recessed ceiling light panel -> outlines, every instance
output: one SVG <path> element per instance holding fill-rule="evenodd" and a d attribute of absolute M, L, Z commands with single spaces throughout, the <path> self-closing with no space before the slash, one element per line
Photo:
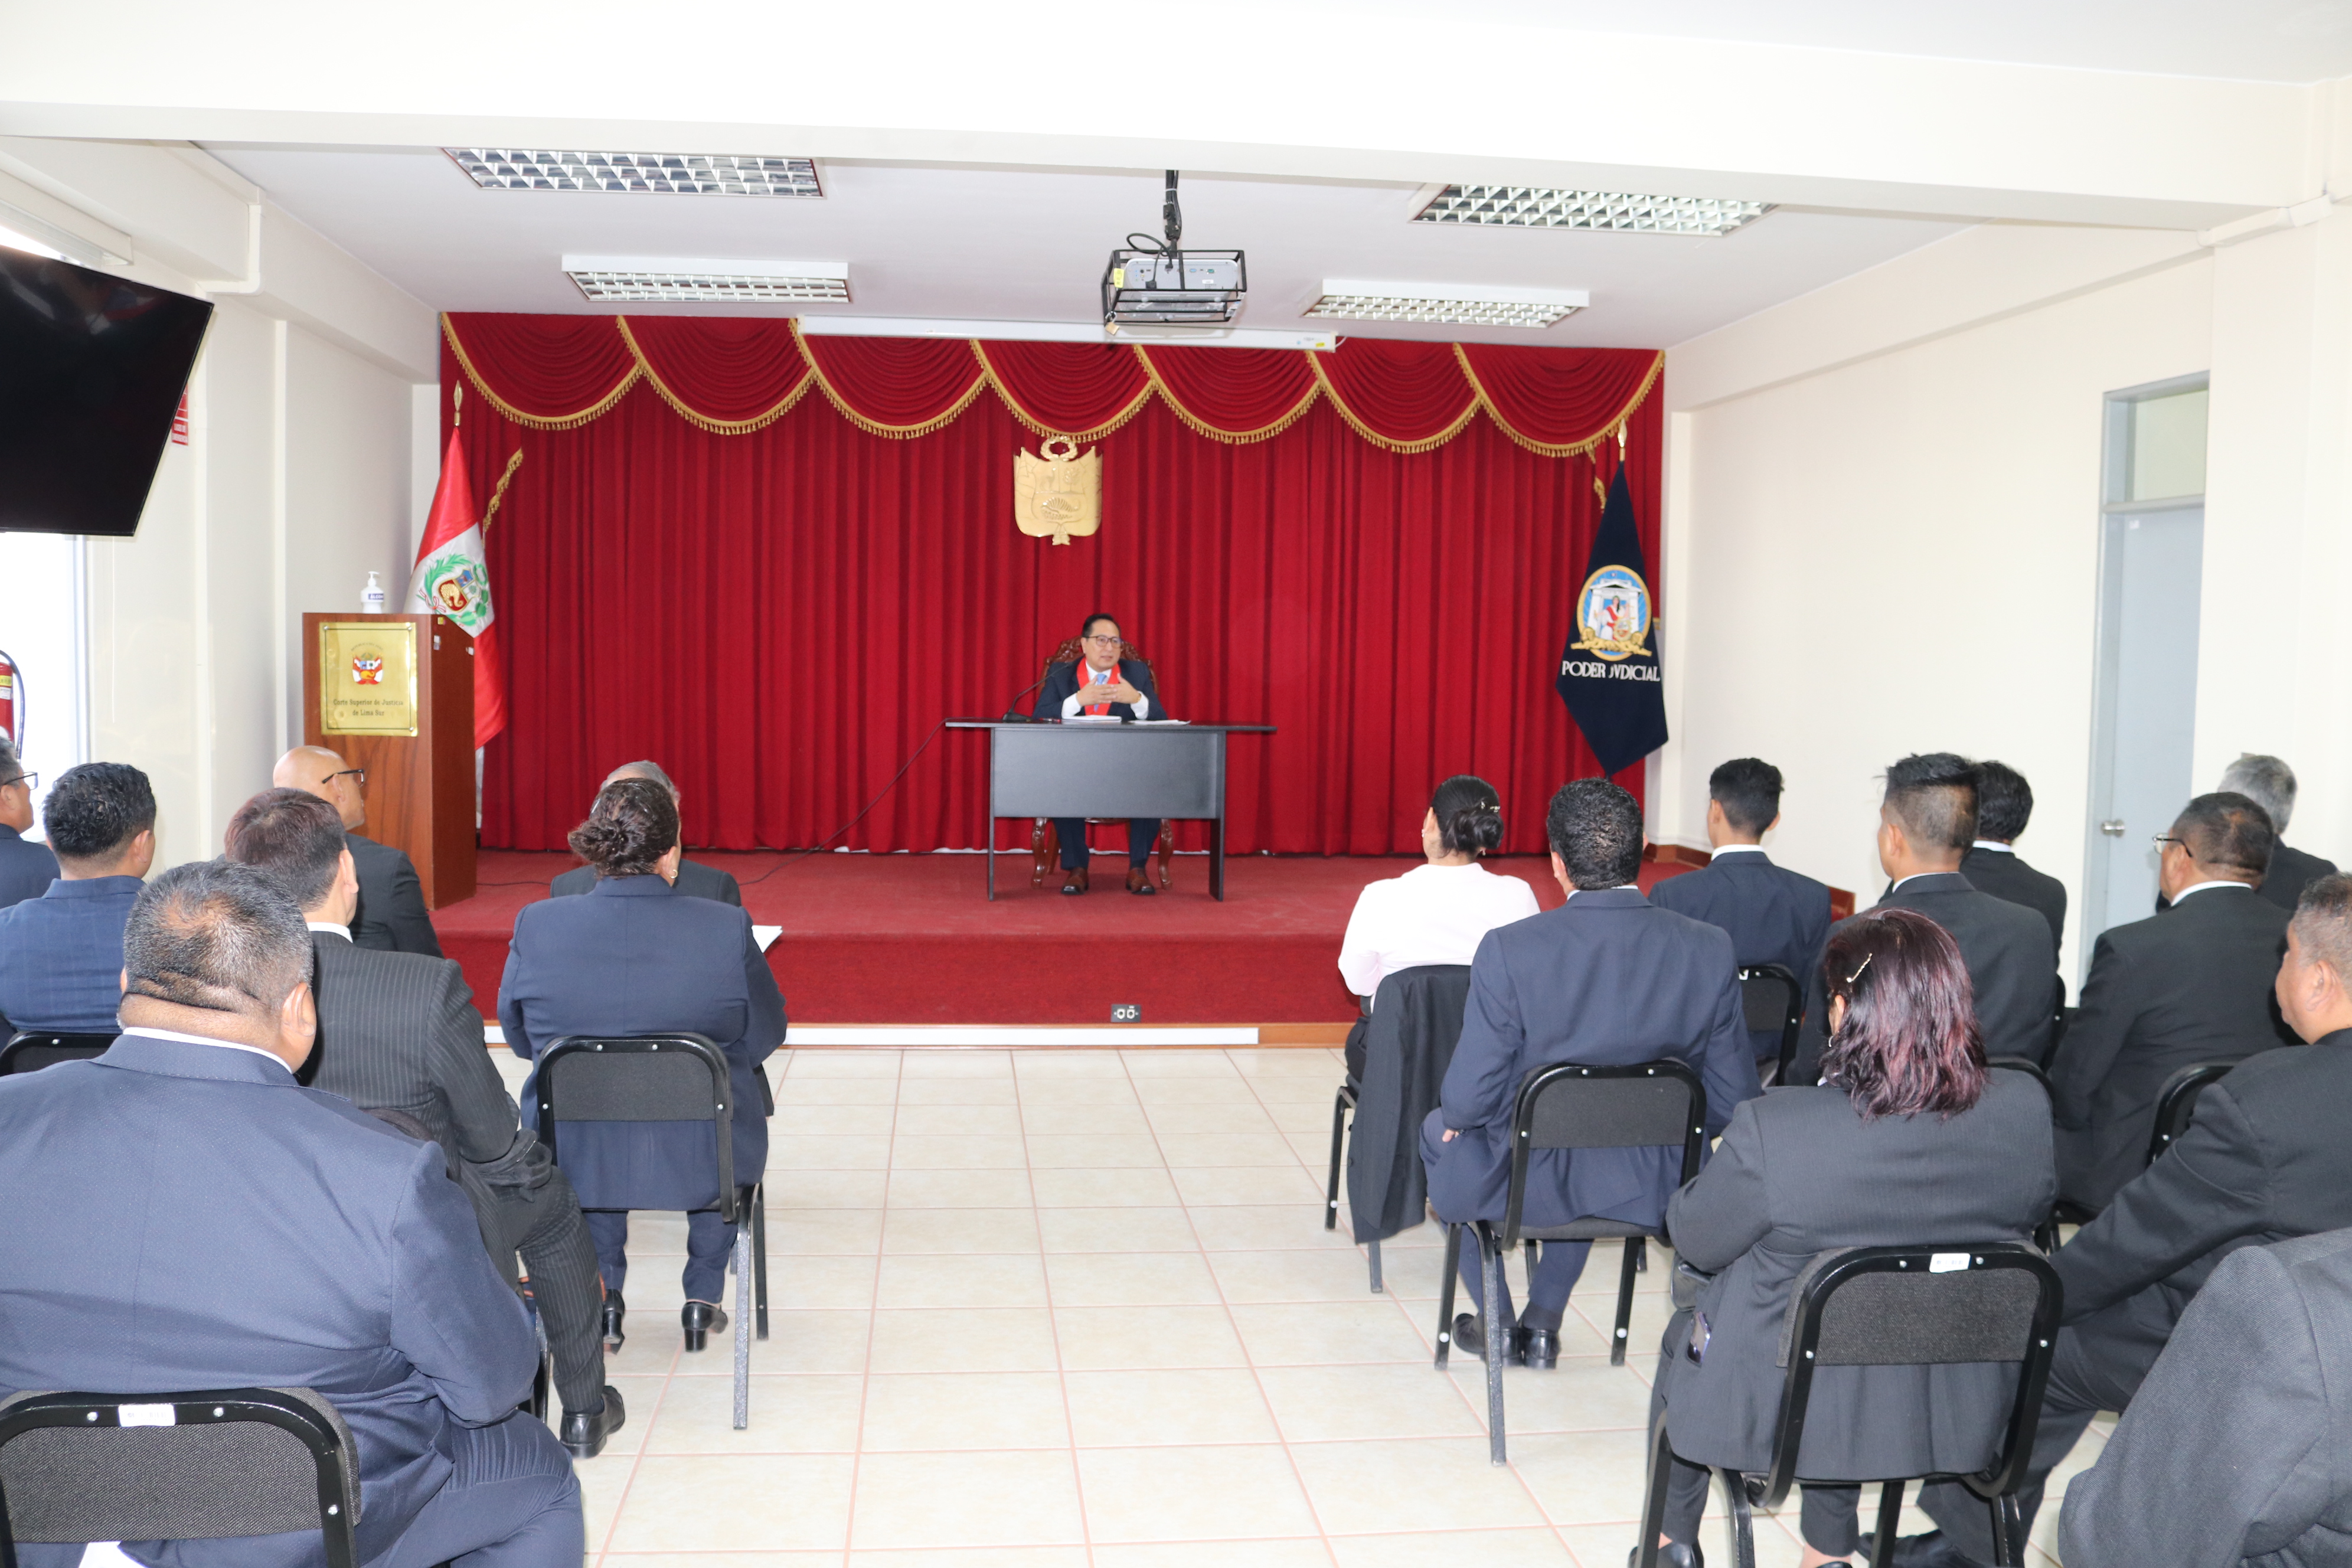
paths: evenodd
<path fill-rule="evenodd" d="M 1320 297 L 1304 312 L 1308 317 L 1461 325 L 1535 328 L 1548 327 L 1590 304 L 1589 291 L 1370 281 L 1326 279 Z"/>
<path fill-rule="evenodd" d="M 591 301 L 620 303 L 677 302 L 687 303 L 849 301 L 848 266 L 840 262 L 780 262 L 698 258 L 565 256 L 562 267 Z"/>
<path fill-rule="evenodd" d="M 444 151 L 481 187 L 499 189 L 688 195 L 816 197 L 823 195 L 814 160 L 801 157 L 560 151 L 499 148 L 448 148 Z"/>
<path fill-rule="evenodd" d="M 1486 184 L 1453 184 L 1444 188 L 1414 215 L 1412 221 L 1424 223 L 1573 229 L 1720 237 L 1771 211 L 1773 204 L 1737 200 Z"/>

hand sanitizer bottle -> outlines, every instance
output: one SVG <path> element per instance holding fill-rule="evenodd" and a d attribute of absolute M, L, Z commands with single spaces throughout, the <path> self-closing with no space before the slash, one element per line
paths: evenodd
<path fill-rule="evenodd" d="M 371 571 L 368 574 L 368 580 L 362 595 L 362 614 L 383 614 L 387 608 L 387 596 L 385 589 L 380 584 L 378 572 Z"/>

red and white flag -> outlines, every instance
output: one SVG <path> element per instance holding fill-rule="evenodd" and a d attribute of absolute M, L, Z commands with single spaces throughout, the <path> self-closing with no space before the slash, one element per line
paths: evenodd
<path fill-rule="evenodd" d="M 439 615 L 460 626 L 472 638 L 474 671 L 474 745 L 478 749 L 506 726 L 505 680 L 497 636 L 481 521 L 475 509 L 458 431 L 451 431 L 442 470 L 404 608 L 409 613 Z"/>

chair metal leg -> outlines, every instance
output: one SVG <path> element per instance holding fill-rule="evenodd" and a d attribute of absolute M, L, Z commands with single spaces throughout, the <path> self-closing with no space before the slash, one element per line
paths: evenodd
<path fill-rule="evenodd" d="M 1727 1496 L 1727 1523 L 1731 1538 L 1731 1568 L 1756 1568 L 1752 1511 L 1744 1478 L 1738 1471 L 1724 1469 L 1719 1472 Z"/>
<path fill-rule="evenodd" d="M 1615 1366 L 1624 1364 L 1629 1338 L 1629 1330 L 1634 1287 L 1634 1276 L 1640 1266 L 1642 1241 L 1632 1237 L 1625 1246 L 1621 1267 L 1621 1280 L 1610 1354 L 1611 1365 Z"/>
<path fill-rule="evenodd" d="M 1376 1239 L 1368 1244 L 1370 1288 L 1371 1293 L 1383 1293 L 1382 1263 L 1380 1242 Z"/>
<path fill-rule="evenodd" d="M 1439 1306 L 1440 1315 L 1437 1330 L 1434 1365 L 1441 1372 L 1446 1370 L 1450 1352 L 1462 1235 L 1462 1226 L 1447 1223 L 1444 1227 L 1446 1236 Z"/>
<path fill-rule="evenodd" d="M 1647 1468 L 1643 1510 L 1641 1517 L 1640 1534 L 1633 1563 L 1634 1568 L 1656 1568 L 1669 1481 L 1675 1461 L 1663 1415 L 1652 1434 L 1651 1461 Z"/>
<path fill-rule="evenodd" d="M 1335 1098 L 1332 1120 L 1329 1164 L 1327 1184 L 1327 1208 L 1323 1222 L 1327 1231 L 1336 1228 L 1347 1112 L 1350 1108 L 1349 1097 L 1344 1083 Z"/>
<path fill-rule="evenodd" d="M 1633 1249 L 1634 1259 L 1634 1272 L 1639 1273 L 1646 1273 L 1648 1269 L 1645 1241 L 1642 1238 L 1636 1237 L 1629 1240 L 1627 1245 Z"/>
<path fill-rule="evenodd" d="M 2053 1215 L 2035 1230 L 2033 1237 L 2034 1243 L 2046 1257 L 2053 1253 L 2059 1246 L 2059 1226 Z"/>
<path fill-rule="evenodd" d="M 752 1186 L 751 1206 L 757 1338 L 764 1342 L 769 1336 L 769 1298 L 766 1242 L 764 1220 L 764 1182 Z"/>
<path fill-rule="evenodd" d="M 1995 1552 L 1993 1561 L 1997 1568 L 2015 1568 L 2021 1562 L 2025 1531 L 2014 1493 L 2005 1493 L 1990 1501 Z"/>
<path fill-rule="evenodd" d="M 752 1246 L 748 1226 L 739 1226 L 734 1250 L 734 1266 L 736 1273 L 735 1307 L 734 1373 L 732 1428 L 741 1430 L 748 1426 L 750 1363 L 752 1326 L 751 1301 Z"/>
<path fill-rule="evenodd" d="M 1486 1368 L 1490 1441 L 1490 1462 L 1496 1466 L 1507 1465 L 1505 1426 L 1503 1369 L 1510 1333 L 1504 1326 L 1500 1307 L 1505 1283 L 1502 1250 L 1487 1224 L 1480 1221 L 1472 1226 L 1479 1247 L 1484 1294 L 1482 1319 L 1486 1342 Z"/>
<path fill-rule="evenodd" d="M 1870 1568 L 1891 1568 L 1900 1527 L 1900 1518 L 1906 1484 L 1899 1479 L 1882 1484 Z"/>

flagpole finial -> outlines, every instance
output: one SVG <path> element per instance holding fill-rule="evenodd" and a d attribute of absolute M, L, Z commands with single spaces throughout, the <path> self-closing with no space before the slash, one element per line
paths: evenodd
<path fill-rule="evenodd" d="M 462 405 L 464 387 L 461 382 L 453 390 L 452 413 L 452 427 L 457 429 L 462 423 Z"/>
<path fill-rule="evenodd" d="M 1621 420 L 1617 426 L 1615 434 L 1620 456 L 1622 460 L 1625 448 L 1627 437 L 1625 421 Z"/>

